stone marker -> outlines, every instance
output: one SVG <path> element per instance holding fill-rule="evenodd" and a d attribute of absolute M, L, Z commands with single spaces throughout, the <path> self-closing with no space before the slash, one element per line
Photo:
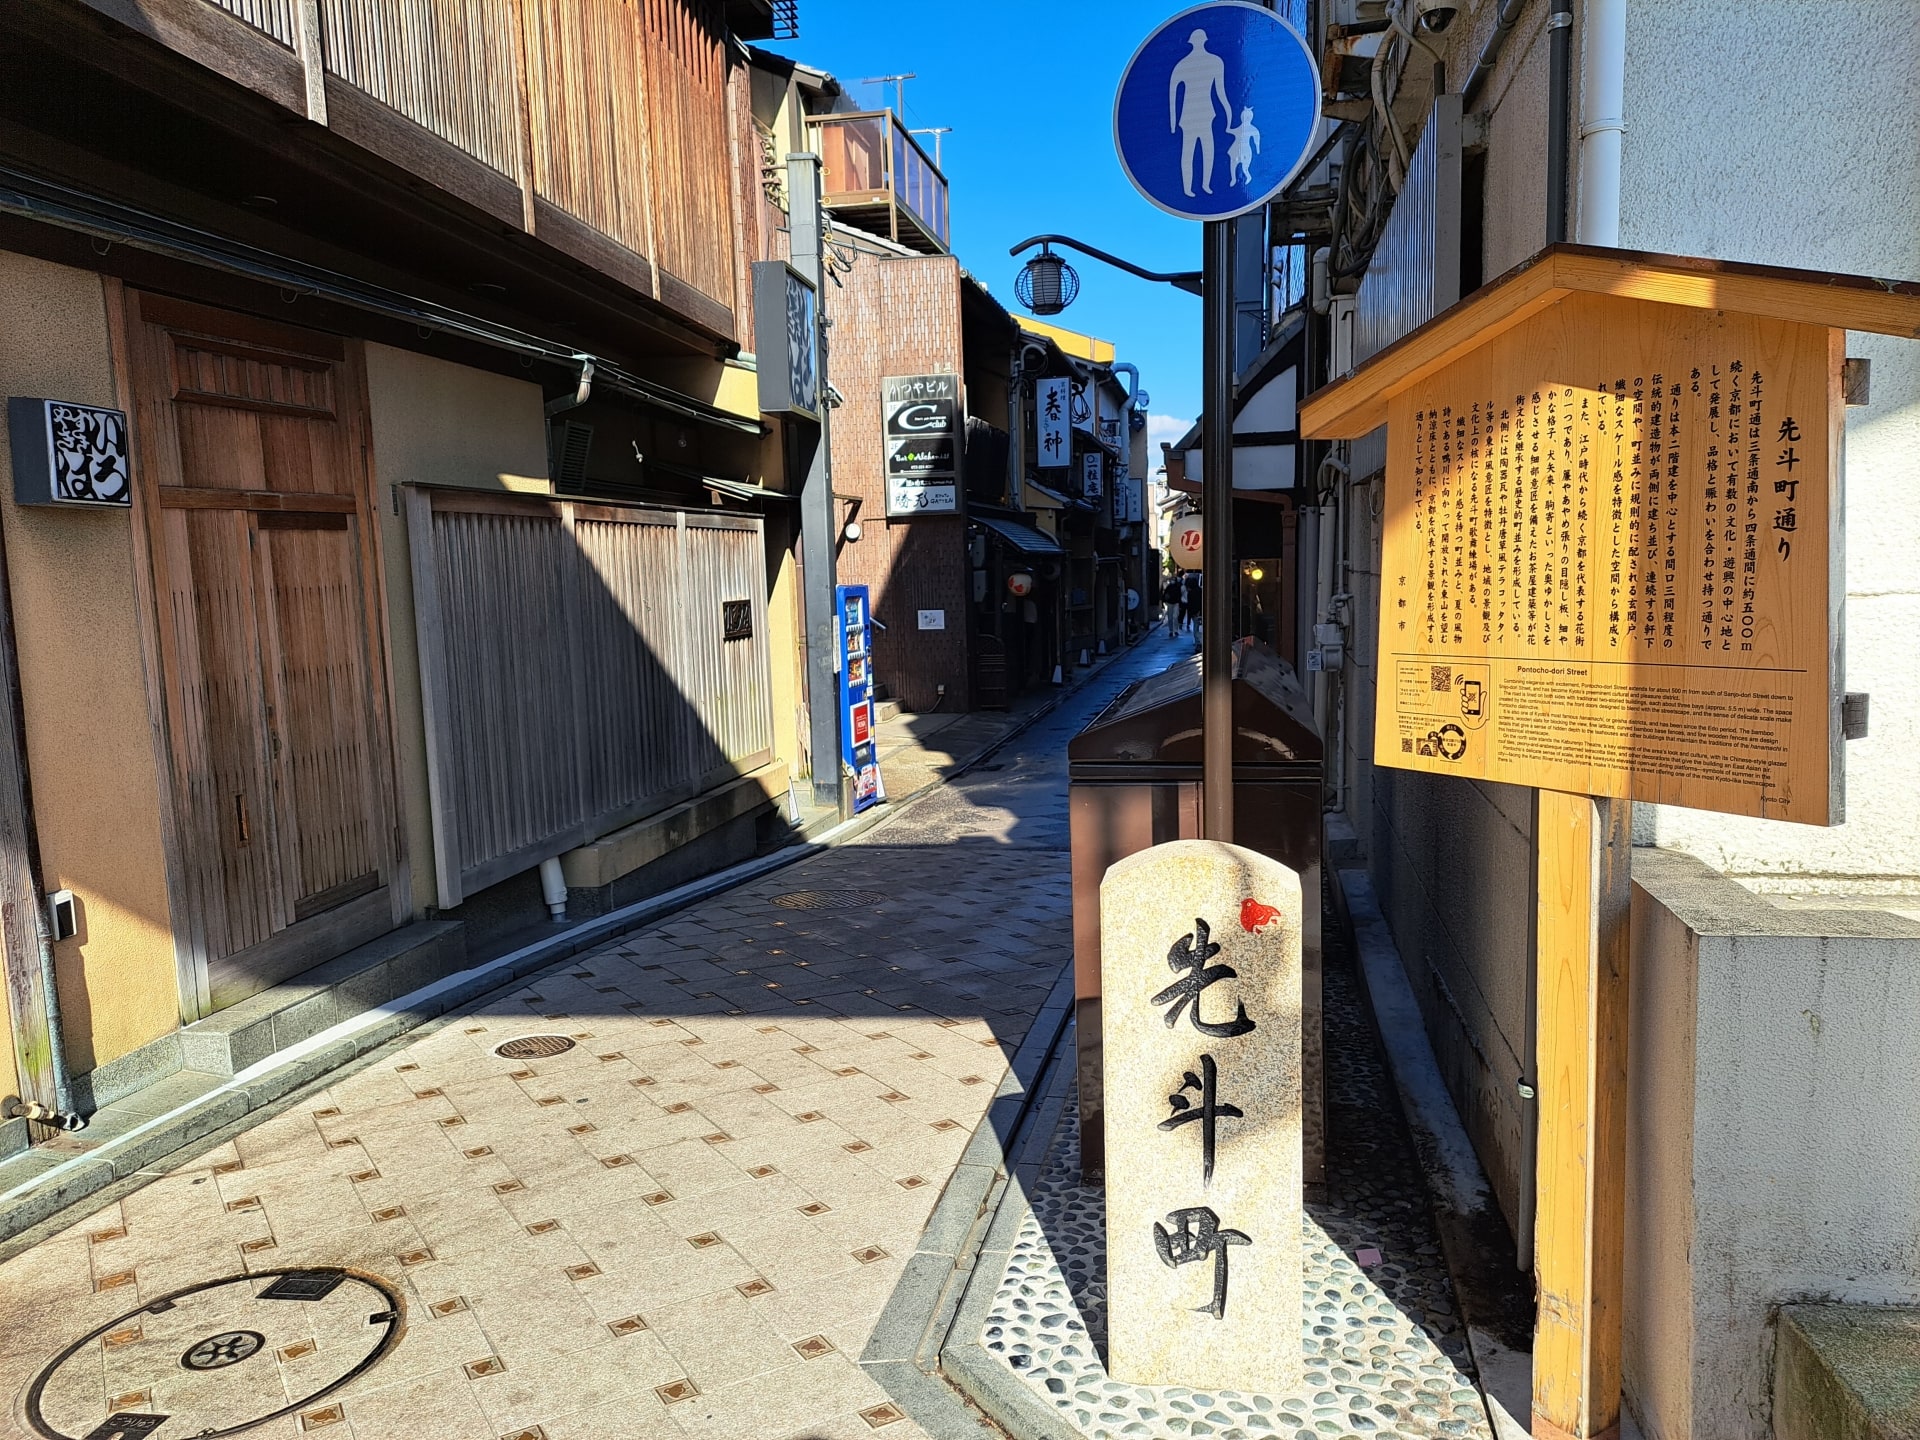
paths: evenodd
<path fill-rule="evenodd" d="M 1120 1382 L 1285 1394 L 1302 1375 L 1301 886 L 1297 872 L 1265 856 L 1224 843 L 1192 840 L 1152 846 L 1110 867 L 1101 886 L 1109 1339 L 1108 1372 Z"/>

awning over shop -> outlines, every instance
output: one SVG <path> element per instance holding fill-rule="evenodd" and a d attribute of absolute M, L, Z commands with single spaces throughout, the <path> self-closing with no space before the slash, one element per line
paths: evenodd
<path fill-rule="evenodd" d="M 978 523 L 986 527 L 1025 554 L 1036 556 L 1061 556 L 1066 552 L 1055 540 L 1036 529 L 1017 521 L 976 513 L 972 518 Z"/>

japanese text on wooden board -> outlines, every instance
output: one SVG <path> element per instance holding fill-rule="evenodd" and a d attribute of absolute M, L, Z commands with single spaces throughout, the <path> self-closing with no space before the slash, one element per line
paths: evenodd
<path fill-rule="evenodd" d="M 1375 756 L 1381 764 L 1824 824 L 1829 818 L 1829 502 L 1833 361 L 1825 328 L 1581 295 L 1507 333 L 1394 399 L 1390 422 L 1380 630 L 1382 669 Z"/>

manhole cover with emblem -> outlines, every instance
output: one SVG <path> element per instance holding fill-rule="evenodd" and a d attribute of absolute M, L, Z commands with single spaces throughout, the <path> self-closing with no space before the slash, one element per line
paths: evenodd
<path fill-rule="evenodd" d="M 248 1359 L 264 1346 L 265 1337 L 255 1330 L 223 1331 L 198 1341 L 182 1355 L 180 1362 L 185 1369 L 200 1371 L 219 1369 Z"/>
<path fill-rule="evenodd" d="M 516 1060 L 527 1060 L 551 1057 L 565 1052 L 575 1047 L 575 1040 L 565 1036 L 547 1034 L 523 1036 L 506 1041 L 496 1047 L 493 1053 L 500 1058 Z"/>
<path fill-rule="evenodd" d="M 864 890 L 845 889 L 841 890 L 810 890 L 786 893 L 772 897 L 772 905 L 788 909 L 847 909 L 868 907 L 884 902 L 888 897 L 882 893 Z"/>
<path fill-rule="evenodd" d="M 35 1376 L 24 1398 L 25 1419 L 44 1440 L 79 1440 L 160 1433 L 208 1439 L 232 1435 L 307 1409 L 390 1354 L 403 1332 L 402 1301 L 385 1281 L 327 1267 L 226 1277 L 172 1292 L 107 1322 L 76 1339 Z"/>

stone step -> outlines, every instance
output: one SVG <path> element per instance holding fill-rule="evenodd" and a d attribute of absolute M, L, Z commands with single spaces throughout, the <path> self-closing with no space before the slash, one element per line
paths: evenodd
<path fill-rule="evenodd" d="M 463 925 L 448 920 L 412 923 L 184 1028 L 180 1033 L 182 1069 L 229 1077 L 334 1025 L 464 968 L 468 964 Z"/>
<path fill-rule="evenodd" d="M 1780 1309 L 1776 1344 L 1772 1430 L 1777 1440 L 1911 1440 L 1920 1435 L 1920 1307 L 1843 1304 L 1786 1305 Z"/>

